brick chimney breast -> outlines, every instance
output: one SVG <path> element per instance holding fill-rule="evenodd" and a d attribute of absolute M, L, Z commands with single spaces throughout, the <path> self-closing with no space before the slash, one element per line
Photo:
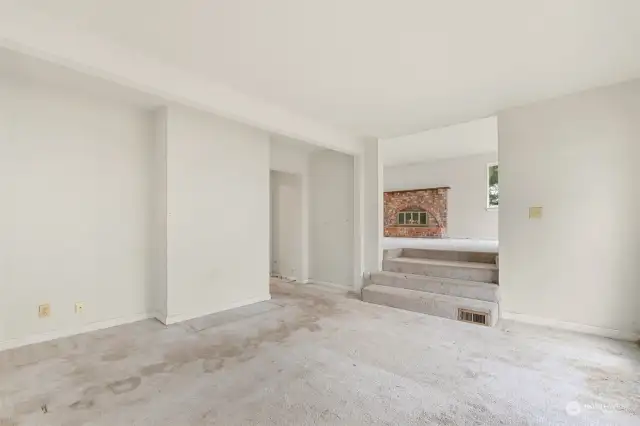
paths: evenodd
<path fill-rule="evenodd" d="M 448 195 L 449 187 L 432 188 L 385 192 L 384 197 L 384 236 L 389 237 L 420 238 L 441 238 L 446 236 L 448 207 Z"/>

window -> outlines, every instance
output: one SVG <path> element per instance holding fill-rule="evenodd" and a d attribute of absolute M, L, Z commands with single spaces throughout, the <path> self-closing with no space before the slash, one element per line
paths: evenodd
<path fill-rule="evenodd" d="M 487 209 L 497 209 L 499 205 L 499 190 L 498 167 L 498 163 L 490 163 L 487 167 Z"/>
<path fill-rule="evenodd" d="M 429 220 L 428 215 L 426 211 L 416 210 L 406 210 L 398 213 L 397 220 L 397 224 L 403 226 L 429 226 Z"/>

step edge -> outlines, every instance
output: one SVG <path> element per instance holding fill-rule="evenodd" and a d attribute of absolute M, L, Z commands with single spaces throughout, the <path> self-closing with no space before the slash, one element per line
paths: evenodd
<path fill-rule="evenodd" d="M 373 284 L 366 287 L 364 287 L 362 291 L 379 291 L 383 293 L 385 292 L 389 293 L 389 291 L 384 291 L 387 289 L 393 289 L 392 293 L 394 292 L 399 294 L 406 293 L 409 295 L 413 293 L 424 294 L 430 294 L 437 298 L 457 300 L 467 300 L 472 302 L 472 304 L 490 304 L 499 307 L 499 301 L 486 301 L 484 300 L 467 298 L 459 296 L 453 296 L 444 294 L 422 291 L 388 286 Z M 376 287 L 380 288 L 380 291 L 376 288 L 371 288 Z"/>
<path fill-rule="evenodd" d="M 372 283 L 363 288 L 369 287 L 373 285 L 383 287 L 405 290 L 409 290 L 421 293 L 428 293 L 459 298 L 479 301 L 500 303 L 502 298 L 499 292 L 485 289 L 481 291 L 476 291 L 476 293 L 481 293 L 474 296 L 468 294 L 467 288 L 463 288 L 458 291 L 445 290 L 443 291 L 438 291 L 438 289 L 418 289 L 384 284 Z M 387 292 L 384 294 L 388 294 L 391 292 Z M 457 292 L 461 295 L 456 295 Z"/>
<path fill-rule="evenodd" d="M 433 266 L 448 267 L 458 267 L 463 268 L 484 270 L 493 271 L 498 271 L 499 269 L 497 265 L 488 263 L 458 261 L 442 261 L 434 259 L 411 258 L 405 257 L 396 257 L 398 258 L 384 259 L 384 262 L 394 262 L 402 264 L 421 264 Z"/>
<path fill-rule="evenodd" d="M 445 249 L 444 247 L 440 248 L 429 248 L 407 247 L 402 247 L 402 250 L 409 250 L 438 252 L 442 252 L 449 253 L 447 252 L 458 253 L 475 254 L 486 255 L 484 254 L 493 255 L 498 255 L 500 251 L 482 251 L 472 250 L 450 249 Z"/>
<path fill-rule="evenodd" d="M 394 277 L 401 276 L 407 279 L 413 279 L 421 281 L 427 281 L 451 284 L 465 285 L 471 287 L 494 286 L 499 288 L 499 284 L 485 281 L 480 281 L 466 280 L 454 278 L 432 276 L 389 271 L 380 271 L 371 273 L 371 280 L 378 275 L 390 276 Z"/>

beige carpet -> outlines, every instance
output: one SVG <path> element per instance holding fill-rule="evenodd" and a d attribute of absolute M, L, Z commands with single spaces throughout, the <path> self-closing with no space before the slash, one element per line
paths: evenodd
<path fill-rule="evenodd" d="M 272 287 L 272 301 L 168 327 L 151 320 L 52 342 L 0 353 L 0 425 L 331 425 L 640 425 L 640 352 L 637 345 L 511 323 L 492 329 L 363 303 L 340 293 L 276 282 Z"/>

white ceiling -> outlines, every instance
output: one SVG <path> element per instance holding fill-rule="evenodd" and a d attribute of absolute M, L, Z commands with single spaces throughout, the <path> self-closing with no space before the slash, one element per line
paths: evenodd
<path fill-rule="evenodd" d="M 385 166 L 391 166 L 439 160 L 498 151 L 498 139 L 497 116 L 487 118 L 399 137 L 382 140 L 381 145 L 382 161 Z"/>
<path fill-rule="evenodd" d="M 74 29 L 86 31 L 153 59 L 184 69 L 247 94 L 321 121 L 364 135 L 390 137 L 487 116 L 505 108 L 640 76 L 640 24 L 640 1 L 634 0 L 446 0 L 117 0 L 2 0 L 3 4 L 35 10 Z"/>

